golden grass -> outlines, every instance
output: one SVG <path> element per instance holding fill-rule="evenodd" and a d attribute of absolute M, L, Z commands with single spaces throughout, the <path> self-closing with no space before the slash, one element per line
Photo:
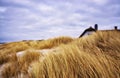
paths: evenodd
<path fill-rule="evenodd" d="M 3 72 L 3 78 L 11 78 L 13 77 L 18 78 L 18 77 L 22 72 L 25 75 L 20 77 L 19 78 L 22 78 L 68 78 L 120 78 L 120 32 L 114 31 L 111 31 L 107 32 L 99 32 L 95 33 L 92 35 L 83 37 L 79 39 L 74 39 L 67 37 L 63 37 L 41 41 L 20 42 L 13 43 L 15 47 L 13 47 L 12 43 L 0 46 L 0 64 L 2 65 L 8 64 Z M 42 53 L 38 52 L 37 52 L 34 50 L 49 49 L 54 48 L 57 47 L 56 51 L 51 52 L 51 51 L 46 54 L 43 55 Z M 25 50 L 24 55 L 21 57 L 16 56 L 16 54 L 18 51 L 22 51 Z M 7 56 L 4 59 L 3 55 Z M 23 45 L 20 46 L 19 44 L 19 43 Z M 30 69 L 32 70 L 28 71 L 30 67 Z M 28 49 L 30 49 L 30 50 L 26 50 Z M 20 49 L 19 46 L 21 47 Z M 18 48 L 16 49 L 17 46 Z M 6 49 L 5 47 L 6 45 Z M 3 54 L 2 52 L 3 50 Z"/>
<path fill-rule="evenodd" d="M 62 44 L 67 44 L 73 41 L 75 39 L 68 37 L 57 37 L 59 38 L 50 39 L 43 41 L 42 41 L 35 46 L 35 48 L 40 49 L 50 49 L 51 48 L 56 47 Z"/>
<path fill-rule="evenodd" d="M 56 52 L 50 53 L 45 56 L 44 55 L 44 60 L 41 62 L 37 62 L 32 64 L 33 72 L 31 72 L 32 76 L 32 78 L 119 78 L 120 76 L 120 39 L 119 32 L 98 32 L 95 34 L 90 36 L 84 37 L 80 39 L 76 40 L 71 43 L 67 45 L 63 45 L 58 47 L 62 49 L 62 50 Z"/>
<path fill-rule="evenodd" d="M 38 58 L 42 56 L 42 54 L 41 53 L 33 51 L 26 51 L 22 56 L 18 57 L 15 55 L 14 54 L 9 57 L 11 57 L 9 62 L 5 63 L 4 66 L 6 63 L 6 67 L 5 65 L 3 72 L 2 70 L 2 74 L 3 78 L 12 78 L 13 77 L 18 78 L 19 75 L 22 74 L 25 76 L 26 75 L 28 75 L 29 78 L 29 74 L 28 69 L 30 65 L 30 63 L 35 62 L 33 61 L 37 61 L 40 59 Z"/>
<path fill-rule="evenodd" d="M 26 41 L 16 42 L 8 43 L 1 45 L 0 46 L 0 64 L 2 64 L 8 62 L 8 59 L 9 61 L 8 55 L 22 51 L 29 49 L 40 49 L 38 50 L 42 49 L 46 49 L 56 47 L 60 45 L 61 44 L 66 44 L 72 41 L 73 41 L 73 39 L 69 37 L 57 37 L 59 38 L 50 39 L 41 41 L 37 40 L 39 41 Z"/>
<path fill-rule="evenodd" d="M 64 50 L 62 52 L 56 53 L 52 53 L 44 57 L 46 58 L 41 62 L 33 63 L 32 68 L 33 68 L 32 77 L 33 78 L 119 78 L 119 72 L 120 72 L 118 68 L 119 68 L 119 65 L 116 60 L 108 56 L 104 56 L 103 54 L 99 54 L 99 56 L 98 56 L 91 54 L 90 54 L 80 51 L 78 47 L 69 46 L 69 49 L 68 47 L 64 47 Z M 74 52 L 76 53 L 73 53 Z"/>
<path fill-rule="evenodd" d="M 17 63 L 15 62 L 11 62 L 4 64 L 5 66 L 4 65 L 4 70 L 2 72 L 2 77 L 0 78 L 10 78 L 14 77 L 17 78 L 17 74 L 18 75 L 20 71 L 19 72 L 19 67 Z"/>

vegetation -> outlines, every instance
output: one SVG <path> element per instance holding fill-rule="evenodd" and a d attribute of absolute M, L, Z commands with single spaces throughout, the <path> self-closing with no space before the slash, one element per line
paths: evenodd
<path fill-rule="evenodd" d="M 0 70 L 1 68 L 5 69 L 1 71 L 2 75 L 2 78 L 50 78 L 120 78 L 120 32 L 114 31 L 110 31 L 108 32 L 97 32 L 92 35 L 86 36 L 83 37 L 78 39 L 74 39 L 67 37 L 63 37 L 52 39 L 41 41 L 20 42 L 9 43 L 8 44 L 0 45 Z M 42 53 L 42 49 L 43 51 L 44 49 L 48 49 L 48 51 L 46 54 Z M 21 52 L 22 54 L 22 56 L 17 54 Z"/>
<path fill-rule="evenodd" d="M 41 41 L 37 40 L 39 41 L 24 41 L 16 42 L 8 43 L 1 45 L 0 46 L 0 64 L 2 64 L 8 61 L 9 59 L 9 55 L 11 55 L 18 52 L 30 49 L 37 49 L 35 50 L 39 49 L 37 50 L 44 49 L 49 49 L 55 47 L 56 47 L 62 44 L 66 44 L 72 41 L 73 41 L 73 39 L 69 37 L 57 37 L 59 38 L 50 39 Z"/>

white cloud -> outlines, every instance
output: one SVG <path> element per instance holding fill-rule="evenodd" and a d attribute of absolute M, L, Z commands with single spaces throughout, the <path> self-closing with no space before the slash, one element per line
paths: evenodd
<path fill-rule="evenodd" d="M 0 7 L 0 12 L 2 12 L 2 13 L 8 10 L 7 9 L 6 7 Z"/>
<path fill-rule="evenodd" d="M 104 5 L 109 1 L 107 0 L 89 0 L 89 1 L 99 5 Z"/>
<path fill-rule="evenodd" d="M 8 8 L 6 9 L 2 7 L 2 10 L 0 6 L 0 12 L 5 12 L 3 16 L 1 17 L 0 18 L 3 21 L 0 21 L 4 26 L 4 30 L 0 31 L 8 31 L 2 36 L 10 37 L 13 39 L 44 39 L 52 37 L 61 36 L 63 35 L 66 36 L 78 37 L 84 30 L 85 29 L 92 25 L 92 26 L 96 23 L 100 24 L 100 29 L 104 28 L 106 28 L 101 26 L 108 25 L 107 29 L 108 28 L 112 26 L 109 25 L 113 25 L 120 24 L 119 21 L 119 5 L 113 4 L 111 7 L 108 0 L 66 0 L 59 0 L 59 2 L 54 0 L 52 0 L 52 2 L 48 0 L 45 1 L 47 2 L 43 2 L 39 0 L 4 0 L 2 1 L 7 2 L 14 6 L 8 6 Z M 8 33 L 14 34 L 12 36 L 8 36 Z M 118 17 L 117 17 L 114 15 L 118 13 Z M 108 4 L 108 7 L 107 7 L 103 5 Z M 13 29 L 17 29 L 15 30 L 13 32 Z M 18 36 L 21 35 L 21 37 Z M 20 6 L 15 6 L 18 5 Z M 7 9 L 7 13 L 6 11 Z"/>
<path fill-rule="evenodd" d="M 36 8 L 42 12 L 53 12 L 54 10 L 55 9 L 51 6 L 44 4 L 38 4 L 40 5 L 36 5 L 35 8 Z"/>
<path fill-rule="evenodd" d="M 11 3 L 19 4 L 24 5 L 26 5 L 27 7 L 27 3 L 29 5 L 32 5 L 33 2 L 30 0 L 4 0 L 4 2 Z"/>

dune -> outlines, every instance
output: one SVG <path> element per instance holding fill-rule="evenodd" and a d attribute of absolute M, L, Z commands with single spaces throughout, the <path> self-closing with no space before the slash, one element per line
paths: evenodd
<path fill-rule="evenodd" d="M 0 66 L 6 67 L 4 68 L 0 68 L 2 70 L 0 73 L 1 78 L 49 78 L 120 78 L 120 32 L 114 31 L 105 32 L 97 32 L 91 35 L 78 38 L 74 39 L 69 37 L 62 37 L 50 39 L 42 41 L 16 42 L 5 44 L 3 44 L 0 48 Z"/>

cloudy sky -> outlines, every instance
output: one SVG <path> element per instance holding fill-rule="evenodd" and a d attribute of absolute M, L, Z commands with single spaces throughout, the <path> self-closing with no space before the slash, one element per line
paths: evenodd
<path fill-rule="evenodd" d="M 65 36 L 78 37 L 84 30 L 90 26 L 92 26 L 96 23 L 99 24 L 99 29 L 113 29 L 116 24 L 120 29 L 120 1 L 118 0 L 0 0 L 0 42 L 6 41 L 10 41 L 27 40 L 25 39 L 29 40 L 36 39 L 34 40 L 46 39 L 61 36 Z"/>

